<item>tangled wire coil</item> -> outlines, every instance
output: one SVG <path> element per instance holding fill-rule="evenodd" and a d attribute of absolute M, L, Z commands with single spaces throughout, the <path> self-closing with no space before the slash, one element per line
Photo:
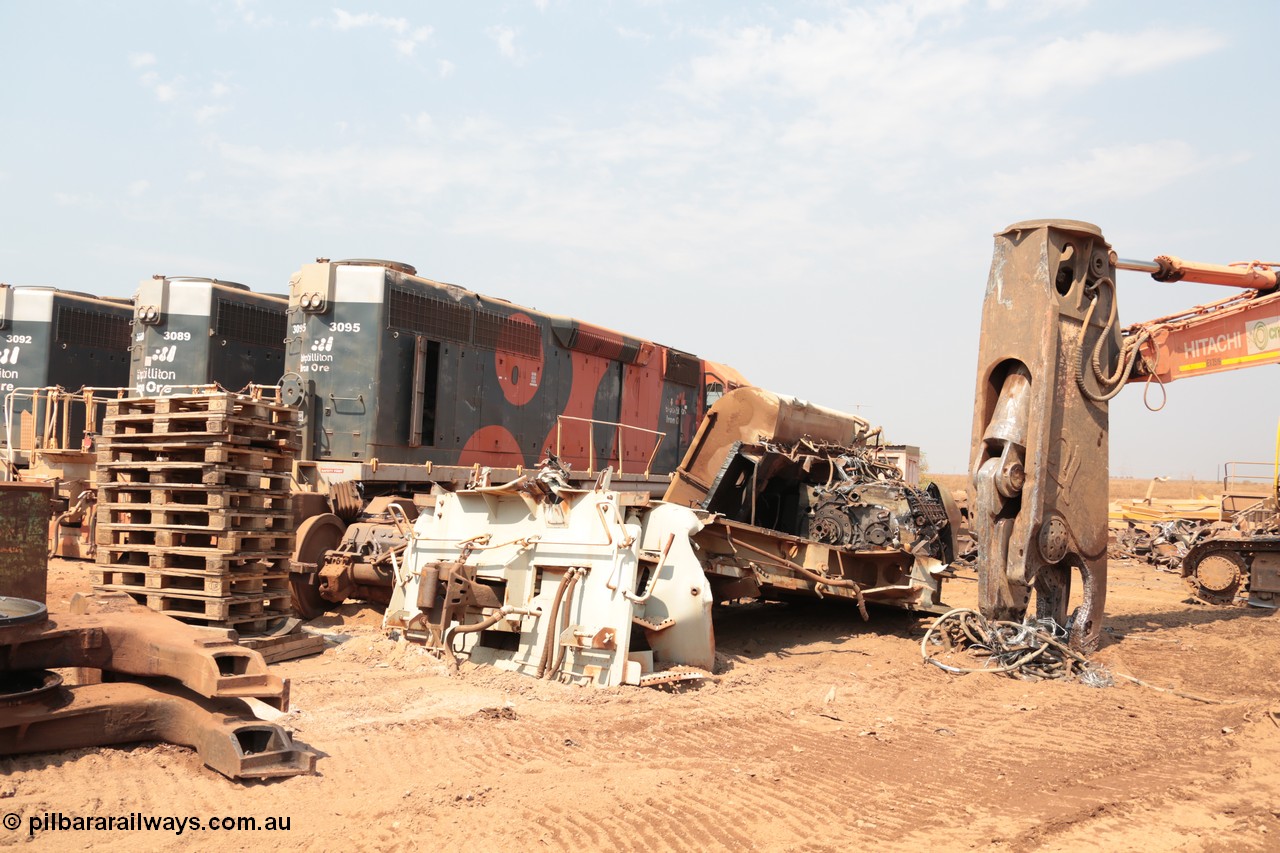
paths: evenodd
<path fill-rule="evenodd" d="M 1082 683 L 1096 687 L 1109 687 L 1114 683 L 1106 669 L 1093 663 L 1067 646 L 1067 630 L 1049 618 L 1026 624 L 1008 621 L 990 621 L 973 609 L 957 608 L 937 618 L 926 632 L 921 644 L 922 657 L 927 662 L 954 674 L 976 672 L 999 673 L 1026 680 L 1077 678 Z M 944 663 L 935 656 L 941 653 L 948 654 L 963 650 L 985 659 L 983 665 L 968 667 Z"/>

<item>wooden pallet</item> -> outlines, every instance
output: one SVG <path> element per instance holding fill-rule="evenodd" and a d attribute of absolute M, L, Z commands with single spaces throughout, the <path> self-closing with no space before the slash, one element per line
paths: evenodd
<path fill-rule="evenodd" d="M 192 595 L 227 598 L 247 595 L 288 594 L 288 573 L 266 574 L 239 573 L 226 575 L 191 572 L 176 572 L 160 570 L 138 570 L 132 567 L 100 566 L 92 571 L 95 589 L 143 594 Z"/>
<path fill-rule="evenodd" d="M 291 596 L 286 592 L 278 592 L 249 595 L 210 597 L 185 593 L 163 593 L 152 590 L 122 590 L 137 602 L 151 609 L 176 618 L 202 622 L 233 623 L 256 622 L 289 616 Z"/>
<path fill-rule="evenodd" d="M 215 532 L 232 531 L 286 534 L 292 530 L 292 519 L 287 512 L 266 510 L 248 511 L 221 509 L 209 510 L 185 506 L 99 503 L 98 508 L 99 523 L 114 526 L 136 526 L 158 529 L 162 528 L 191 532 Z"/>
<path fill-rule="evenodd" d="M 291 474 L 284 472 L 267 472 L 232 468 L 216 464 L 177 462 L 98 462 L 97 471 L 100 485 L 145 485 L 166 488 L 197 485 L 220 486 L 235 490 L 263 490 L 287 495 Z"/>
<path fill-rule="evenodd" d="M 327 644 L 322 636 L 304 632 L 298 632 L 279 636 L 253 637 L 242 637 L 238 640 L 240 645 L 259 651 L 266 663 L 275 663 L 324 652 Z"/>
<path fill-rule="evenodd" d="M 284 451 L 234 445 L 225 441 L 227 437 L 222 436 L 218 442 L 204 441 L 163 442 L 154 444 L 99 442 L 96 461 L 101 465 L 126 464 L 168 464 L 181 463 L 225 465 L 236 469 L 274 473 L 286 473 L 291 470 L 295 454 Z"/>
<path fill-rule="evenodd" d="M 269 512 L 275 514 L 288 514 L 292 512 L 290 497 L 286 494 L 276 494 L 254 490 L 229 490 L 201 485 L 175 488 L 151 488 L 147 485 L 121 484 L 106 484 L 99 489 L 98 506 L 120 509 L 146 506 L 210 511 L 225 510 L 236 512 Z"/>
<path fill-rule="evenodd" d="M 133 415 L 171 415 L 181 413 L 216 413 L 247 417 L 273 424 L 299 424 L 301 416 L 299 409 L 231 393 L 180 395 L 167 397 L 129 398 L 109 401 L 106 406 L 106 417 L 127 417 Z"/>
<path fill-rule="evenodd" d="M 292 425 L 259 424 L 250 420 L 219 417 L 187 417 L 130 421 L 117 418 L 108 418 L 104 421 L 102 434 L 105 440 L 114 445 L 137 443 L 158 445 L 176 441 L 190 441 L 196 439 L 278 448 L 296 448 L 300 446 L 300 429 Z"/>
<path fill-rule="evenodd" d="M 122 546 L 98 545 L 96 559 L 100 566 L 118 566 L 136 570 L 147 569 L 161 569 L 223 574 L 239 572 L 287 572 L 290 551 L 282 550 L 246 555 L 232 554 L 210 549 L 161 548 L 153 546 L 126 545 Z"/>
<path fill-rule="evenodd" d="M 138 546 L 159 548 L 208 549 L 231 555 L 249 556 L 292 550 L 292 531 L 228 531 L 185 530 L 173 528 L 147 528 L 129 524 L 113 525 L 98 523 L 96 533 L 96 544 L 101 547 L 114 547 L 131 549 Z"/>

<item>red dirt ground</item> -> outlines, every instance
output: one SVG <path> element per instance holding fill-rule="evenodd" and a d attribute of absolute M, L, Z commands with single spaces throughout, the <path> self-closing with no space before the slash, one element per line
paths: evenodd
<path fill-rule="evenodd" d="M 277 666 L 293 683 L 293 710 L 283 723 L 322 754 L 316 776 L 240 785 L 212 773 L 186 748 L 155 744 L 0 759 L 0 811 L 24 818 L 18 832 L 0 829 L 0 843 L 43 849 L 161 850 L 194 843 L 204 850 L 279 849 L 741 849 L 831 851 L 861 847 L 909 850 L 1280 850 L 1280 728 L 1269 713 L 1280 708 L 1280 687 L 1272 677 L 1280 620 L 1262 611 L 1188 604 L 1178 579 L 1146 566 L 1124 562 L 1112 566 L 1107 640 L 1096 658 L 1117 671 L 1221 702 L 1211 705 L 1125 683 L 1105 690 L 1058 682 L 1029 683 L 991 675 L 952 676 L 921 662 L 918 643 L 929 620 L 893 610 L 873 610 L 870 624 L 836 604 L 758 604 L 725 609 L 717 615 L 718 675 L 708 683 L 675 691 L 629 688 L 602 691 L 560 686 L 470 665 L 451 675 L 418 649 L 381 638 L 377 612 L 354 604 L 319 623 L 336 641 L 324 654 Z M 289 833 L 52 832 L 28 840 L 24 820 L 31 814 L 102 815 L 137 811 L 155 815 L 291 817 Z M 88 583 L 87 564 L 54 561 L 49 602 L 55 609 Z M 971 576 L 949 582 L 945 597 L 957 606 L 974 603 L 976 585 Z"/>

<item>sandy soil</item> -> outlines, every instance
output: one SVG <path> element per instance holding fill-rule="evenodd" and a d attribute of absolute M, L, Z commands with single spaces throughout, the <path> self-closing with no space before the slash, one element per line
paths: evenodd
<path fill-rule="evenodd" d="M 1103 690 L 1057 682 L 1028 683 L 987 674 L 955 677 L 921 663 L 918 643 L 928 621 L 894 610 L 874 610 L 867 625 L 849 607 L 769 604 L 726 609 L 718 614 L 719 673 L 709 684 L 680 690 L 571 688 L 471 666 L 452 676 L 419 650 L 380 638 L 376 612 L 353 604 L 319 624 L 336 642 L 322 655 L 277 666 L 293 683 L 294 711 L 284 720 L 300 740 L 323 752 L 316 776 L 244 785 L 209 772 L 186 748 L 155 744 L 0 759 L 0 812 L 22 816 L 23 830 L 0 830 L 0 843 L 39 849 L 167 849 L 194 842 L 205 850 L 276 849 L 677 849 L 846 850 L 850 848 L 1048 850 L 1280 850 L 1280 728 L 1268 712 L 1280 709 L 1280 688 L 1272 676 L 1280 620 L 1264 612 L 1186 604 L 1178 579 L 1142 564 L 1113 564 L 1107 641 L 1098 658 L 1116 670 L 1217 701 L 1210 705 L 1128 684 Z M 53 832 L 28 840 L 24 820 L 30 814 L 104 815 L 136 811 L 157 815 L 290 817 L 290 833 Z M 84 564 L 55 562 L 49 599 L 55 608 L 88 583 Z M 972 604 L 977 586 L 971 577 L 948 583 L 949 601 Z"/>

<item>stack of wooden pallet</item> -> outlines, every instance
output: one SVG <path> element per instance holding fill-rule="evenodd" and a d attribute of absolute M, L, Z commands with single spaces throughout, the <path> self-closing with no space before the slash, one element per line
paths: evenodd
<path fill-rule="evenodd" d="M 141 604 L 179 619 L 251 634 L 272 631 L 289 615 L 288 565 L 293 533 L 289 495 L 290 468 L 300 445 L 299 410 L 229 392 L 175 397 L 123 399 L 109 403 L 98 447 L 97 589 L 126 592 Z"/>

